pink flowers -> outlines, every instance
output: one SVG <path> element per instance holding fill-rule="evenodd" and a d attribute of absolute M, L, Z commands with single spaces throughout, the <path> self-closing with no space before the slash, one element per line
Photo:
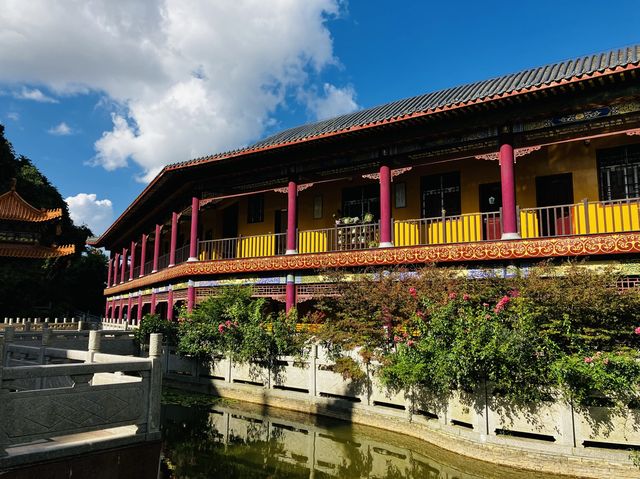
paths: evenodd
<path fill-rule="evenodd" d="M 410 287 L 409 289 L 409 293 L 413 298 L 417 297 L 417 291 L 415 287 Z"/>
<path fill-rule="evenodd" d="M 415 343 L 414 342 L 413 340 L 408 340 L 406 344 L 409 347 L 413 347 Z"/>
<path fill-rule="evenodd" d="M 466 293 L 464 293 L 462 297 L 463 300 L 465 301 L 469 301 L 470 299 L 470 295 Z"/>
<path fill-rule="evenodd" d="M 505 309 L 506 305 L 510 302 L 511 298 L 507 295 L 504 295 L 497 304 L 494 310 L 495 313 L 498 313 Z"/>
<path fill-rule="evenodd" d="M 450 300 L 455 300 L 457 296 L 458 295 L 454 292 L 450 292 L 448 296 Z"/>
<path fill-rule="evenodd" d="M 509 291 L 508 295 L 512 298 L 515 298 L 519 296 L 520 295 L 519 290 L 515 289 L 510 291 Z"/>
<path fill-rule="evenodd" d="M 237 322 L 233 322 L 233 323 L 229 320 L 228 320 L 223 323 L 219 324 L 217 329 L 220 334 L 224 334 L 225 330 L 230 330 L 238 327 L 238 323 Z"/>
<path fill-rule="evenodd" d="M 589 357 L 585 357 L 584 360 L 585 363 L 589 364 L 593 362 L 593 358 Z"/>
<path fill-rule="evenodd" d="M 400 336 L 396 335 L 395 337 L 394 335 L 393 341 L 394 339 L 394 343 L 398 343 L 402 342 L 402 338 Z"/>
<path fill-rule="evenodd" d="M 225 328 L 225 324 L 224 323 L 220 323 L 218 326 L 218 330 L 220 334 L 224 333 Z"/>
<path fill-rule="evenodd" d="M 636 335 L 640 335 L 640 326 L 638 327 L 636 327 L 634 331 Z"/>
<path fill-rule="evenodd" d="M 423 311 L 421 310 L 417 310 L 416 312 L 416 316 L 422 319 L 423 319 L 425 315 Z"/>

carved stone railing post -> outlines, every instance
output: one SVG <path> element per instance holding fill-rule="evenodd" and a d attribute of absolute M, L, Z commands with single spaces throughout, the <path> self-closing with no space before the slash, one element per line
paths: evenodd
<path fill-rule="evenodd" d="M 309 394 L 313 397 L 315 397 L 317 393 L 317 379 L 316 381 L 317 373 L 317 366 L 318 346 L 315 344 L 311 346 L 309 358 Z"/>
<path fill-rule="evenodd" d="M 162 350 L 162 333 L 153 333 L 150 335 L 149 350 L 149 358 L 151 365 L 149 391 L 149 403 L 147 427 L 147 434 L 153 436 L 159 435 L 160 429 L 161 388 L 162 378 L 162 366 L 161 362 Z"/>
<path fill-rule="evenodd" d="M 101 335 L 99 331 L 93 331 L 93 330 L 89 332 L 88 351 L 87 358 L 86 362 L 93 362 L 95 354 L 100 352 L 101 339 Z"/>

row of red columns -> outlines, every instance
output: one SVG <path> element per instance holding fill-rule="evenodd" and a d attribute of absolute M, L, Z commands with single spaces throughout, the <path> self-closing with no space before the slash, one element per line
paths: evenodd
<path fill-rule="evenodd" d="M 125 282 L 125 275 L 128 259 L 130 259 L 129 272 L 129 281 L 134 280 L 135 255 L 137 243 L 132 240 L 129 251 L 124 247 L 121 253 L 116 253 L 113 258 L 109 260 L 108 267 L 107 286 L 111 287 Z M 199 201 L 198 197 L 193 197 L 191 207 L 190 244 L 188 261 L 197 261 L 197 254 L 198 242 L 197 235 L 198 229 Z M 169 267 L 175 267 L 179 213 L 172 212 Z M 162 224 L 155 224 L 155 235 L 152 273 L 157 272 L 159 267 L 160 245 L 160 239 L 162 228 Z M 138 277 L 143 277 L 145 273 L 146 254 L 148 235 L 142 233 L 141 240 L 140 271 Z M 194 284 L 190 281 L 189 286 L 187 305 L 189 312 L 193 309 L 195 302 L 195 295 Z M 168 315 L 173 316 L 173 307 L 168 307 Z M 152 300 L 152 313 L 155 313 L 155 301 Z M 123 313 L 121 307 L 119 315 Z M 172 296 L 171 291 L 170 300 Z"/>
<path fill-rule="evenodd" d="M 514 152 L 513 145 L 508 141 L 501 141 L 499 151 L 502 197 L 502 224 L 503 230 L 502 239 L 519 239 L 515 195 Z M 392 247 L 392 218 L 391 187 L 392 175 L 389 165 L 381 165 L 379 171 L 380 199 L 380 247 Z M 286 254 L 297 254 L 297 206 L 298 186 L 295 180 L 290 180 L 287 189 L 287 231 Z M 197 241 L 199 200 L 194 196 L 192 203 L 189 261 L 197 261 Z M 108 275 L 108 285 L 118 285 L 118 264 L 121 263 L 120 283 L 124 283 L 127 249 L 123 247 L 122 256 L 116 253 L 113 261 L 113 273 L 110 265 Z M 174 267 L 176 258 L 178 213 L 172 212 L 169 267 Z M 296 304 L 295 278 L 292 272 L 286 275 L 286 311 L 289 312 Z M 153 272 L 157 272 L 160 247 L 160 236 L 162 225 L 156 223 L 154 249 Z M 141 242 L 142 246 L 139 277 L 143 277 L 146 252 L 146 243 L 148 236 L 143 234 Z M 190 312 L 195 304 L 195 286 L 191 280 L 188 287 L 187 303 Z M 130 249 L 132 254 L 129 279 L 133 280 L 136 243 L 132 241 Z M 174 292 L 170 289 L 168 315 L 173 318 L 172 298 Z M 152 293 L 152 312 L 155 311 L 155 293 Z"/>

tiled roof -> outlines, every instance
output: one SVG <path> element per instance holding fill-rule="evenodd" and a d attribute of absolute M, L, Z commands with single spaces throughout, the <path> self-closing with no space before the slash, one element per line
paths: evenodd
<path fill-rule="evenodd" d="M 56 246 L 48 247 L 39 245 L 19 244 L 6 244 L 0 243 L 0 257 L 26 258 L 39 259 L 43 259 L 66 256 L 75 253 L 75 245 Z"/>
<path fill-rule="evenodd" d="M 13 189 L 0 196 L 0 220 L 9 220 L 31 222 L 39 222 L 48 221 L 62 216 L 62 209 L 39 210 L 28 203 Z"/>
<path fill-rule="evenodd" d="M 169 165 L 168 170 L 195 163 L 233 156 L 243 153 L 307 140 L 317 137 L 351 130 L 395 120 L 444 110 L 533 90 L 577 79 L 584 79 L 640 63 L 640 44 L 601 53 L 550 64 L 495 78 L 433 92 L 358 111 L 333 118 L 288 129 L 271 136 L 245 148 Z"/>

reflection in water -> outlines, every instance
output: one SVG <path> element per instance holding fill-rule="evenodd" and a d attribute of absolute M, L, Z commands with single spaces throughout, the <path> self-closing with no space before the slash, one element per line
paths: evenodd
<path fill-rule="evenodd" d="M 433 447 L 423 442 L 394 433 L 329 419 L 264 408 L 249 404 L 234 403 L 207 407 L 170 405 L 163 406 L 163 455 L 161 478 L 345 478 L 396 479 L 431 478 L 454 479 L 504 478 L 552 478 L 495 466 L 461 457 Z"/>

